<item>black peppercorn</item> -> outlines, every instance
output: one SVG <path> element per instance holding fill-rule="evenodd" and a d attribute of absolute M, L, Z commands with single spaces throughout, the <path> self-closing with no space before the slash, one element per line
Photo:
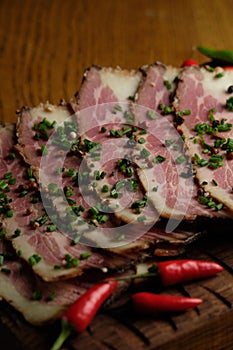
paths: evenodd
<path fill-rule="evenodd" d="M 136 141 L 132 139 L 129 139 L 127 142 L 127 147 L 132 148 L 134 148 L 136 144 Z"/>

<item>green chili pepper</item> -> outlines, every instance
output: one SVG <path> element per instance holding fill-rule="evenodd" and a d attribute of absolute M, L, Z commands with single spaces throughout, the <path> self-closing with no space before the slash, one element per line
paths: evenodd
<path fill-rule="evenodd" d="M 197 48 L 200 52 L 213 60 L 217 60 L 228 63 L 233 64 L 233 50 L 217 50 L 203 46 L 198 46 Z"/>

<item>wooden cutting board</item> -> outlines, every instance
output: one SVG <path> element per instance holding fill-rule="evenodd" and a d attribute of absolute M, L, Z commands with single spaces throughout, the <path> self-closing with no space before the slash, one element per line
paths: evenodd
<path fill-rule="evenodd" d="M 163 315 L 155 315 L 149 318 L 137 315 L 128 307 L 124 306 L 124 294 L 120 302 L 116 301 L 109 309 L 98 313 L 88 330 L 81 334 L 72 336 L 64 345 L 63 349 L 78 350 L 129 350 L 133 349 L 142 350 L 174 350 L 178 349 L 189 350 L 232 350 L 233 344 L 233 237 L 229 227 L 226 231 L 220 227 L 216 232 L 210 232 L 187 248 L 186 253 L 182 257 L 206 259 L 213 260 L 221 264 L 224 268 L 223 272 L 213 277 L 188 283 L 166 290 L 167 293 L 183 295 L 189 295 L 203 299 L 203 303 L 198 308 L 179 313 Z M 5 343 L 5 349 L 24 350 L 49 350 L 59 331 L 59 322 L 49 326 L 36 328 L 30 325 L 12 308 L 4 302 L 0 302 L 0 327 L 1 341 Z"/>

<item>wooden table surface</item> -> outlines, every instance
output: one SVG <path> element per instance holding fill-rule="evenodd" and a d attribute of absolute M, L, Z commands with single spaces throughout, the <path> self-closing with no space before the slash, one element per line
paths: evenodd
<path fill-rule="evenodd" d="M 232 0 L 100 0 L 10 0 L 0 0 L 0 80 L 1 84 L 0 95 L 0 121 L 16 121 L 15 110 L 24 105 L 31 106 L 49 100 L 54 103 L 58 102 L 61 98 L 69 99 L 79 89 L 84 69 L 92 64 L 107 66 L 120 66 L 124 68 L 137 68 L 141 66 L 158 60 L 168 64 L 180 66 L 183 60 L 192 56 L 201 63 L 206 58 L 192 50 L 198 45 L 207 45 L 217 48 L 233 48 Z"/>
<path fill-rule="evenodd" d="M 80 86 L 84 70 L 92 64 L 126 68 L 135 68 L 158 61 L 180 67 L 184 59 L 192 57 L 202 64 L 207 59 L 195 50 L 196 45 L 204 45 L 216 48 L 233 48 L 232 0 L 81 0 L 0 0 L 0 122 L 16 122 L 15 111 L 23 105 L 33 106 L 48 100 L 55 104 L 62 98 L 71 99 Z M 123 324 L 101 315 L 93 327 L 92 334 L 85 334 L 80 338 L 72 341 L 69 349 L 83 350 L 86 344 L 90 345 L 85 349 L 109 349 L 122 350 L 135 348 L 139 349 L 183 349 L 214 350 L 233 349 L 233 330 L 231 325 L 233 317 L 231 306 L 233 300 L 232 280 L 233 262 L 230 253 L 224 258 L 223 249 L 233 247 L 232 242 L 224 247 L 218 241 L 209 254 L 205 252 L 204 257 L 213 256 L 225 262 L 228 269 L 224 276 L 228 275 L 227 286 L 223 288 L 223 277 L 217 280 L 217 285 L 206 284 L 202 291 L 204 298 L 210 298 L 213 309 L 213 318 L 208 326 L 200 316 L 200 327 L 183 330 L 175 341 L 175 336 L 170 334 L 175 332 L 177 326 L 182 328 L 182 318 L 170 321 L 170 332 L 166 344 L 157 345 L 160 337 L 150 329 L 158 325 L 154 319 L 150 326 L 137 319 L 137 328 L 123 328 Z M 42 331 L 20 323 L 14 324 L 14 310 L 10 316 L 5 313 L 5 324 L 13 324 L 15 337 L 29 333 L 29 338 L 24 337 L 22 350 L 32 350 L 30 339 L 39 339 L 34 349 L 44 350 L 45 338 L 41 337 Z M 0 327 L 2 340 L 8 339 L 9 343 L 8 349 L 16 349 L 16 344 L 9 340 L 12 333 L 4 326 Z M 100 337 L 104 335 L 101 321 L 104 327 L 110 327 L 107 340 L 103 342 Z M 190 320 L 190 324 L 197 325 L 199 321 L 198 315 L 194 315 Z M 132 342 L 122 340 L 121 335 L 131 336 Z M 201 286 L 190 287 L 191 292 L 199 291 Z M 209 292 L 216 287 L 218 295 Z M 203 257 L 198 249 L 198 256 Z"/>

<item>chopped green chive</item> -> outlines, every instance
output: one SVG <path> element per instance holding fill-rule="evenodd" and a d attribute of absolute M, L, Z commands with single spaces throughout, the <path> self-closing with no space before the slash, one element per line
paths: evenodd
<path fill-rule="evenodd" d="M 12 159 L 12 160 L 16 158 L 16 154 L 12 152 L 8 154 L 8 159 Z"/>
<path fill-rule="evenodd" d="M 221 78 L 225 75 L 224 74 L 223 72 L 219 73 L 218 73 L 213 77 L 217 78 Z"/>
<path fill-rule="evenodd" d="M 80 255 L 80 259 L 84 260 L 85 259 L 89 258 L 91 255 L 91 253 L 90 252 L 86 252 L 81 254 Z"/>
<path fill-rule="evenodd" d="M 150 154 L 150 153 L 147 149 L 143 148 L 140 152 L 140 156 L 143 158 L 147 158 Z"/>
<path fill-rule="evenodd" d="M 148 110 L 147 113 L 147 115 L 150 119 L 155 120 L 158 118 L 154 111 L 150 110 Z"/>
<path fill-rule="evenodd" d="M 105 133 L 107 129 L 103 126 L 101 128 L 101 132 L 104 133 Z"/>
<path fill-rule="evenodd" d="M 142 222 L 146 220 L 146 216 L 144 214 L 143 216 L 139 216 L 137 219 L 138 222 Z"/>
<path fill-rule="evenodd" d="M 4 256 L 2 255 L 0 255 L 0 266 L 2 266 L 4 261 Z"/>
<path fill-rule="evenodd" d="M 42 259 L 40 255 L 36 254 L 34 254 L 28 258 L 28 261 L 31 266 L 34 266 L 36 264 Z"/>
<path fill-rule="evenodd" d="M 138 139 L 138 143 L 142 144 L 146 142 L 145 138 L 142 137 Z"/>
<path fill-rule="evenodd" d="M 14 232 L 14 235 L 13 233 L 12 238 L 15 238 L 20 236 L 21 232 L 21 230 L 20 229 L 16 229 Z"/>
<path fill-rule="evenodd" d="M 103 194 L 104 193 L 108 192 L 109 189 L 107 185 L 103 185 L 102 190 Z"/>
<path fill-rule="evenodd" d="M 27 195 L 28 193 L 28 191 L 27 190 L 23 190 L 23 191 L 19 193 L 19 197 L 23 197 Z"/>
<path fill-rule="evenodd" d="M 75 169 L 74 168 L 70 168 L 65 174 L 66 177 L 70 177 L 74 175 Z"/>
<path fill-rule="evenodd" d="M 185 160 L 186 159 L 185 156 L 182 155 L 178 157 L 175 162 L 177 163 L 175 164 L 182 164 Z"/>
<path fill-rule="evenodd" d="M 6 216 L 10 218 L 11 217 L 13 217 L 13 210 L 7 210 L 6 215 Z"/>
<path fill-rule="evenodd" d="M 35 300 L 41 300 L 42 298 L 42 292 L 40 291 L 34 291 L 32 295 L 32 299 Z"/>
<path fill-rule="evenodd" d="M 176 139 L 172 138 L 174 139 L 171 139 L 165 140 L 165 146 L 168 147 L 174 143 L 175 141 L 176 143 Z"/>
<path fill-rule="evenodd" d="M 11 270 L 7 268 L 2 267 L 1 270 L 3 272 L 7 274 L 10 274 L 11 272 Z"/>
<path fill-rule="evenodd" d="M 159 155 L 157 156 L 153 159 L 154 164 L 155 163 L 161 163 L 165 161 L 166 159 L 166 158 L 160 155 Z"/>
<path fill-rule="evenodd" d="M 46 145 L 42 144 L 41 146 L 41 150 L 42 156 L 44 156 L 48 155 L 48 147 L 47 149 Z"/>
<path fill-rule="evenodd" d="M 161 102 L 159 105 L 159 109 L 162 110 L 165 115 L 172 113 L 172 108 L 169 106 L 164 106 Z"/>
<path fill-rule="evenodd" d="M 47 232 L 54 232 L 56 229 L 56 225 L 52 224 L 50 225 L 48 225 L 46 229 Z"/>
<path fill-rule="evenodd" d="M 57 296 L 58 295 L 54 292 L 52 292 L 48 297 L 49 302 L 50 301 L 54 300 Z"/>
<path fill-rule="evenodd" d="M 78 258 L 74 258 L 72 257 L 68 254 L 66 254 L 65 257 L 66 262 L 65 267 L 68 268 L 76 267 L 76 266 L 80 265 L 80 260 Z"/>
<path fill-rule="evenodd" d="M 171 83 L 167 80 L 164 80 L 164 84 L 169 91 L 172 87 Z"/>

